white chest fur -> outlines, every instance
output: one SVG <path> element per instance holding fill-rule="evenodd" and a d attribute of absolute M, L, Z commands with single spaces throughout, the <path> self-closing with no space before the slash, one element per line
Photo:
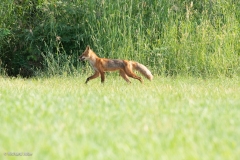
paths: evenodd
<path fill-rule="evenodd" d="M 93 70 L 97 71 L 99 70 L 95 67 L 96 59 L 89 59 L 89 62 Z"/>

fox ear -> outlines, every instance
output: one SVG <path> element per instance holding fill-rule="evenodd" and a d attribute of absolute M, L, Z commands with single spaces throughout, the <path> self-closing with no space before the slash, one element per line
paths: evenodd
<path fill-rule="evenodd" d="M 90 48 L 90 46 L 88 44 L 86 48 L 88 51 Z"/>

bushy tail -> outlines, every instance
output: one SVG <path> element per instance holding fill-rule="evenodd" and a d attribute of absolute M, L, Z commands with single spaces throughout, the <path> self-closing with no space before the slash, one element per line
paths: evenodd
<path fill-rule="evenodd" d="M 148 68 L 142 64 L 136 62 L 136 67 L 134 68 L 138 71 L 148 79 L 151 81 L 153 78 L 153 76 L 149 70 L 150 69 L 146 69 Z"/>

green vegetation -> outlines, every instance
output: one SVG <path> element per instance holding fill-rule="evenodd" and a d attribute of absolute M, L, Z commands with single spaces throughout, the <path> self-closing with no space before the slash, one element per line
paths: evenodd
<path fill-rule="evenodd" d="M 132 159 L 140 159 L 193 160 L 210 160 L 215 159 L 224 160 L 229 159 L 233 160 L 239 158 L 240 141 L 239 137 L 240 133 L 240 107 L 240 82 L 238 78 L 229 79 L 225 78 L 204 80 L 195 78 L 164 78 L 156 77 L 152 83 L 146 80 L 143 86 L 136 80 L 130 85 L 120 78 L 108 76 L 105 86 L 100 83 L 100 79 L 91 81 L 89 85 L 84 84 L 85 79 L 77 77 L 71 78 L 29 79 L 12 79 L 0 78 L 0 119 L 1 123 L 0 142 L 0 157 L 8 158 L 2 154 L 8 152 L 27 152 L 32 153 L 32 159 Z M 12 157 L 12 159 L 19 159 L 19 157 Z"/>
<path fill-rule="evenodd" d="M 126 59 L 133 59 L 151 67 L 155 74 L 164 75 L 187 75 L 199 77 L 205 77 L 226 76 L 231 77 L 235 75 L 240 75 L 239 61 L 240 51 L 240 1 L 232 0 L 227 1 L 207 0 L 140 0 L 96 0 L 92 1 L 78 0 L 67 1 L 63 0 L 59 1 L 55 0 L 40 0 L 36 1 L 28 0 L 23 1 L 19 0 L 2 0 L 0 8 L 0 72 L 15 76 L 19 74 L 23 76 L 29 76 L 36 75 L 40 72 L 46 75 L 58 75 L 66 74 L 71 75 L 83 67 L 77 63 L 77 57 L 89 43 L 99 56 Z"/>

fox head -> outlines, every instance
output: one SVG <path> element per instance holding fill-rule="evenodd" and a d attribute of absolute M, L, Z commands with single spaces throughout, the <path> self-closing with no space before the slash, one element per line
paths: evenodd
<path fill-rule="evenodd" d="M 79 56 L 79 60 L 81 61 L 88 60 L 90 57 L 90 52 L 89 54 L 90 48 L 90 47 L 88 44 L 85 50 L 82 54 L 83 55 Z"/>

